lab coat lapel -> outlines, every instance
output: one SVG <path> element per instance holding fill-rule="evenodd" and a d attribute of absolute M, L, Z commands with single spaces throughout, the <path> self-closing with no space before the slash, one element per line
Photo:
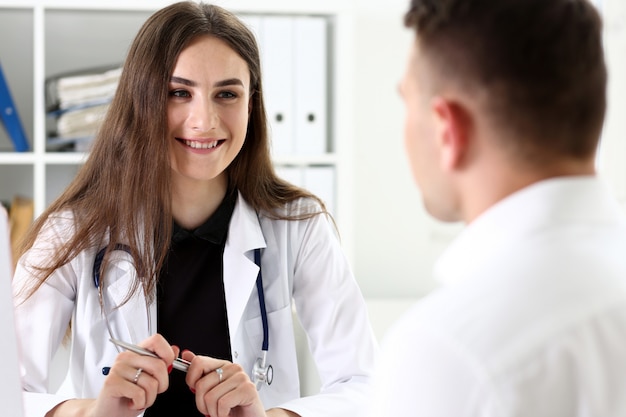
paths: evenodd
<path fill-rule="evenodd" d="M 228 322 L 232 343 L 251 293 L 255 284 L 259 269 L 254 262 L 254 249 L 267 247 L 261 228 L 258 217 L 255 211 L 239 194 L 237 203 L 230 222 L 228 236 L 224 251 L 224 285 L 228 316 Z"/>
<path fill-rule="evenodd" d="M 149 322 L 156 323 L 156 305 L 155 303 L 148 309 L 146 305 L 146 298 L 141 290 L 130 298 L 126 303 L 122 304 L 126 298 L 135 278 L 136 272 L 133 267 L 128 254 L 121 251 L 116 251 L 112 256 L 129 258 L 126 262 L 122 261 L 118 263 L 113 272 L 107 274 L 109 281 L 106 285 L 107 300 L 105 301 L 107 311 L 109 311 L 109 323 L 114 331 L 114 337 L 129 341 L 133 343 L 138 343 L 149 336 L 152 330 Z"/>

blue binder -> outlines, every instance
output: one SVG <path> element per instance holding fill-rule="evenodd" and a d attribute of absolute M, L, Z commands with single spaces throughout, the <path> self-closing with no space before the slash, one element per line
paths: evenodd
<path fill-rule="evenodd" d="M 15 150 L 19 152 L 25 152 L 29 150 L 28 141 L 24 130 L 16 107 L 13 100 L 1 66 L 0 64 L 0 118 L 5 127 L 9 136 L 13 143 Z"/>

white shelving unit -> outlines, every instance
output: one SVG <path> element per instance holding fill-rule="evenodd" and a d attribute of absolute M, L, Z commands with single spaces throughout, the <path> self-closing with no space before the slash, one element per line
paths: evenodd
<path fill-rule="evenodd" d="M 31 151 L 22 153 L 13 152 L 11 143 L 4 129 L 0 129 L 0 200 L 8 202 L 17 194 L 34 199 L 35 216 L 40 214 L 69 182 L 86 156 L 82 153 L 68 152 L 46 152 L 45 78 L 65 72 L 123 62 L 129 45 L 141 25 L 152 12 L 173 2 L 166 0 L 0 0 L 0 37 L 6 40 L 0 44 L 0 61 L 31 145 Z M 273 15 L 324 16 L 328 22 L 328 84 L 327 91 L 328 151 L 315 156 L 297 155 L 275 156 L 275 165 L 293 167 L 326 166 L 334 169 L 334 214 L 339 225 L 343 242 L 350 258 L 351 239 L 352 163 L 351 112 L 350 108 L 352 64 L 345 55 L 336 51 L 351 49 L 352 23 L 350 12 L 342 2 L 323 0 L 306 5 L 286 0 L 244 1 L 224 1 L 213 2 L 241 15 Z"/>

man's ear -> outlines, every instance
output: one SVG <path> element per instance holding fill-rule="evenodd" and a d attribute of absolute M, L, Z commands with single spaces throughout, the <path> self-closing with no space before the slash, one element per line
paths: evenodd
<path fill-rule="evenodd" d="M 432 104 L 432 108 L 435 119 L 438 138 L 438 144 L 440 151 L 442 168 L 447 171 L 455 170 L 461 167 L 469 151 L 469 146 L 471 119 L 469 114 L 464 106 L 457 102 L 439 96 L 433 98 Z"/>

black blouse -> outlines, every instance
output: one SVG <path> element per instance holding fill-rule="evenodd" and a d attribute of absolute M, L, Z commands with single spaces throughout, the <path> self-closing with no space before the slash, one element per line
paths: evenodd
<path fill-rule="evenodd" d="M 214 214 L 202 225 L 192 231 L 186 230 L 174 223 L 170 253 L 160 274 L 157 290 L 157 330 L 170 344 L 179 346 L 181 351 L 187 349 L 198 355 L 204 355 L 232 361 L 223 278 L 223 253 L 230 221 L 237 199 L 237 192 L 233 191 L 228 193 Z M 185 382 L 186 374 L 174 369 L 170 375 L 170 384 L 167 391 L 157 396 L 155 404 L 146 411 L 145 416 L 201 416 L 196 407 L 194 396 Z"/>

